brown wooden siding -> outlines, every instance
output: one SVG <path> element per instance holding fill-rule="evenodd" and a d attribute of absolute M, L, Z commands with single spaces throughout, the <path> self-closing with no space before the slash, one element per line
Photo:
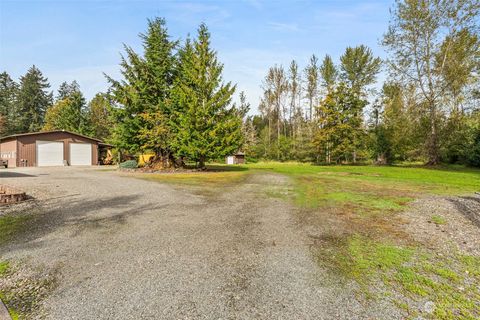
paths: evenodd
<path fill-rule="evenodd" d="M 8 139 L 10 140 L 2 141 L 0 144 L 0 158 L 8 160 L 8 167 L 16 167 L 17 165 L 17 140 L 15 139 Z M 3 155 L 5 154 L 3 153 L 8 153 L 8 157 Z"/>
<path fill-rule="evenodd" d="M 51 132 L 53 133 L 36 134 L 32 135 L 20 136 L 17 137 L 18 141 L 17 164 L 23 159 L 27 160 L 27 166 L 36 166 L 36 141 L 56 141 L 64 143 L 64 159 L 70 164 L 70 143 L 88 143 L 92 144 L 92 165 L 98 165 L 98 142 L 90 139 L 70 134 L 66 132 Z"/>

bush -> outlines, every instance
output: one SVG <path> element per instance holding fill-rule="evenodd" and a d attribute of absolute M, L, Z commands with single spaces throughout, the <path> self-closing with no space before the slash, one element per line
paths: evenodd
<path fill-rule="evenodd" d="M 120 163 L 119 167 L 121 168 L 128 169 L 134 169 L 138 167 L 137 161 L 133 160 L 127 160 L 127 161 Z"/>

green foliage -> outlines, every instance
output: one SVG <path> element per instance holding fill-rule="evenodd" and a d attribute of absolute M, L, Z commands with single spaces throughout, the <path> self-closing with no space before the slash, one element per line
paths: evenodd
<path fill-rule="evenodd" d="M 45 123 L 43 127 L 43 131 L 61 130 L 65 130 L 87 135 L 91 135 L 93 132 L 89 120 L 89 111 L 87 108 L 85 99 L 80 91 L 72 91 L 69 95 L 58 101 L 52 106 L 48 108 L 45 117 Z"/>
<path fill-rule="evenodd" d="M 6 71 L 5 72 L 0 73 L 0 136 L 5 135 L 13 134 L 17 132 L 19 124 L 18 122 L 19 118 L 18 107 L 17 102 L 16 104 L 18 93 L 18 84 L 10 78 Z"/>
<path fill-rule="evenodd" d="M 3 261 L 1 262 L 0 263 L 0 277 L 4 275 L 8 272 L 10 265 L 8 261 Z"/>
<path fill-rule="evenodd" d="M 80 87 L 78 83 L 74 80 L 69 85 L 69 83 L 65 81 L 60 84 L 62 85 L 60 85 L 57 93 L 56 100 L 57 101 L 63 100 L 68 98 L 72 98 L 75 94 L 80 92 Z"/>
<path fill-rule="evenodd" d="M 128 160 L 119 164 L 119 167 L 125 169 L 134 169 L 138 167 L 138 165 L 137 161 L 133 160 Z"/>
<path fill-rule="evenodd" d="M 318 96 L 318 87 L 319 73 L 318 58 L 314 55 L 312 55 L 308 64 L 304 71 L 306 80 L 305 94 L 308 101 L 308 113 L 305 117 L 311 121 L 312 121 L 314 116 L 314 107 L 316 103 L 316 99 Z"/>
<path fill-rule="evenodd" d="M 199 163 L 202 168 L 207 160 L 219 158 L 238 150 L 242 142 L 241 116 L 230 104 L 235 87 L 229 83 L 223 84 L 221 75 L 223 67 L 218 61 L 215 53 L 210 47 L 210 36 L 205 25 L 200 26 L 197 39 L 193 41 L 187 40 L 186 44 L 178 51 L 178 42 L 170 40 L 163 18 L 149 21 L 147 34 L 141 34 L 144 50 L 143 56 L 136 53 L 129 47 L 125 47 L 126 57 L 121 60 L 122 73 L 124 80 L 118 81 L 108 78 L 112 86 L 112 96 L 117 105 L 113 113 L 116 124 L 113 134 L 113 141 L 119 148 L 131 153 L 152 149 L 167 167 L 177 163 L 173 157 L 180 159 L 186 158 Z"/>
<path fill-rule="evenodd" d="M 204 168 L 206 161 L 219 158 L 234 152 L 240 147 L 242 138 L 241 125 L 241 119 L 235 109 L 230 106 L 232 95 L 235 89 L 230 83 L 224 84 L 222 80 L 223 65 L 218 62 L 215 51 L 210 48 L 210 34 L 203 23 L 198 30 L 198 38 L 192 41 L 188 40 L 180 52 L 179 69 L 173 92 L 173 97 L 175 106 L 171 123 L 174 131 L 172 140 L 173 148 L 177 156 L 187 158 L 198 163 L 200 168 Z"/>
<path fill-rule="evenodd" d="M 159 145 L 154 133 L 160 124 L 166 131 L 169 125 L 165 122 L 170 112 L 170 93 L 175 75 L 176 58 L 173 52 L 178 43 L 170 40 L 164 19 L 156 18 L 148 21 L 148 29 L 146 34 L 141 34 L 144 51 L 143 57 L 135 52 L 132 48 L 125 46 L 126 56 L 122 56 L 121 64 L 123 80 L 119 81 L 107 77 L 112 87 L 112 96 L 117 105 L 113 114 L 116 121 L 113 136 L 114 143 L 120 148 L 134 154 L 141 150 L 147 144 L 154 147 L 158 151 L 168 148 L 168 139 Z M 141 116 L 145 114 L 158 114 L 162 117 Z M 162 124 L 157 123 L 161 118 Z"/>
<path fill-rule="evenodd" d="M 332 60 L 331 56 L 327 54 L 324 58 L 320 67 L 320 73 L 322 80 L 322 85 L 328 92 L 332 90 L 334 87 L 336 83 L 338 76 L 338 71 Z"/>
<path fill-rule="evenodd" d="M 431 218 L 431 219 L 434 223 L 438 225 L 442 225 L 446 224 L 447 221 L 446 220 L 444 217 L 437 215 L 433 215 Z"/>
<path fill-rule="evenodd" d="M 9 215 L 0 216 L 0 245 L 4 244 L 18 233 L 22 231 L 25 226 L 32 218 L 31 216 L 23 215 L 17 215 L 13 216 Z"/>
<path fill-rule="evenodd" d="M 112 107 L 111 102 L 108 95 L 101 93 L 97 93 L 93 99 L 89 103 L 87 108 L 88 110 L 87 116 L 88 118 L 87 122 L 88 122 L 91 128 L 92 136 L 98 139 L 103 140 L 110 140 L 115 123 L 112 114 Z"/>
<path fill-rule="evenodd" d="M 365 88 L 375 82 L 376 75 L 380 72 L 381 60 L 379 57 L 375 58 L 371 49 L 364 45 L 361 45 L 356 47 L 347 47 L 344 54 L 340 58 L 341 62 L 340 66 L 341 72 L 340 76 L 343 81 L 347 83 L 352 90 L 357 93 L 364 92 Z"/>
<path fill-rule="evenodd" d="M 319 125 L 316 133 L 314 142 L 317 148 L 321 161 L 339 163 L 343 161 L 347 162 L 351 161 L 355 162 L 357 153 L 361 149 L 365 134 L 362 129 L 362 112 L 366 102 L 358 97 L 356 93 L 345 85 L 342 82 L 334 91 L 327 95 L 318 108 L 318 121 Z"/>
<path fill-rule="evenodd" d="M 466 159 L 466 163 L 476 167 L 480 167 L 480 111 L 476 111 L 478 112 L 473 113 L 467 122 L 468 133 L 467 134 L 467 142 L 465 147 L 462 151 L 462 153 Z"/>
<path fill-rule="evenodd" d="M 444 141 L 441 133 L 444 120 L 450 112 L 454 112 L 460 108 L 462 94 L 467 88 L 467 83 L 473 83 L 478 73 L 474 71 L 478 63 L 478 42 L 474 35 L 477 31 L 479 8 L 477 1 L 425 1 L 397 0 L 395 6 L 391 12 L 390 26 L 383 39 L 383 44 L 389 52 L 388 64 L 393 78 L 413 93 L 410 102 L 418 113 L 422 114 L 427 128 L 423 133 L 423 153 L 428 159 L 428 164 L 437 164 L 440 160 L 440 152 Z M 450 110 L 446 106 L 453 106 Z"/>
<path fill-rule="evenodd" d="M 479 262 L 478 257 L 470 256 L 455 256 L 451 257 L 438 256 L 419 248 L 405 247 L 386 242 L 373 241 L 365 237 L 356 235 L 335 243 L 328 243 L 334 247 L 328 249 L 318 248 L 318 262 L 333 271 L 344 275 L 360 284 L 364 292 L 370 295 L 373 289 L 378 296 L 385 298 L 394 295 L 396 304 L 404 305 L 403 309 L 409 316 L 421 314 L 429 318 L 431 317 L 427 312 L 412 310 L 407 307 L 417 301 L 432 301 L 434 308 L 432 318 L 445 320 L 462 319 L 474 319 L 480 316 L 480 310 L 478 305 L 475 301 L 480 293 L 476 285 L 471 285 L 479 280 L 478 274 L 464 272 L 473 265 L 471 261 Z M 472 271 L 479 270 L 478 263 Z M 384 283 L 381 288 L 378 284 L 379 280 Z"/>
<path fill-rule="evenodd" d="M 52 93 L 46 91 L 50 86 L 47 79 L 43 75 L 39 69 L 34 66 L 32 66 L 25 75 L 20 78 L 20 86 L 17 99 L 18 107 L 18 122 L 15 131 L 21 133 L 38 131 L 43 127 L 45 114 L 47 109 L 52 103 Z"/>

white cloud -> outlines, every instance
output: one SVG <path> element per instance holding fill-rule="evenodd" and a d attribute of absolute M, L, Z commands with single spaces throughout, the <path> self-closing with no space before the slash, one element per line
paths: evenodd
<path fill-rule="evenodd" d="M 301 31 L 297 24 L 289 23 L 270 22 L 268 24 L 271 28 L 275 30 L 280 31 L 296 32 Z"/>

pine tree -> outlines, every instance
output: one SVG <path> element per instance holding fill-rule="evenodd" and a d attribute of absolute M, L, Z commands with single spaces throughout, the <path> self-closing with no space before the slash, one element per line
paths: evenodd
<path fill-rule="evenodd" d="M 67 83 L 66 81 L 62 83 L 59 87 L 58 92 L 56 97 L 56 101 L 59 101 L 67 98 L 72 97 L 73 93 L 80 92 L 80 87 L 78 83 L 74 80 L 71 84 Z"/>
<path fill-rule="evenodd" d="M 337 163 L 345 162 L 356 161 L 357 154 L 364 142 L 365 133 L 362 126 L 362 111 L 367 102 L 359 98 L 354 89 L 350 88 L 345 83 L 340 83 L 335 90 L 327 95 L 318 108 L 319 109 L 318 128 L 314 140 L 316 146 L 319 153 L 318 161 L 325 159 L 325 162 L 329 163 L 333 161 Z"/>
<path fill-rule="evenodd" d="M 17 133 L 17 130 L 19 114 L 18 106 L 16 102 L 18 94 L 18 84 L 14 81 L 10 77 L 7 72 L 2 72 L 0 75 L 0 116 L 2 120 L 0 128 L 0 135 L 7 135 Z"/>
<path fill-rule="evenodd" d="M 193 161 L 197 162 L 199 168 L 205 169 L 205 163 L 212 159 L 218 159 L 238 150 L 242 143 L 241 120 L 236 110 L 231 105 L 231 99 L 236 87 L 229 83 L 223 83 L 222 77 L 223 65 L 218 61 L 216 52 L 210 46 L 210 33 L 205 25 L 201 24 L 198 30 L 198 38 L 193 41 L 187 41 L 180 54 L 179 72 L 174 90 L 175 108 L 172 120 L 174 127 L 174 148 L 178 156 L 184 156 Z"/>
<path fill-rule="evenodd" d="M 147 149 L 154 151 L 167 166 L 171 164 L 170 129 L 171 100 L 170 96 L 175 76 L 176 60 L 175 50 L 178 42 L 170 40 L 164 19 L 156 18 L 148 21 L 148 29 L 146 33 L 141 35 L 144 51 L 143 57 L 136 53 L 129 47 L 125 46 L 126 57 L 122 57 L 121 63 L 123 80 L 117 81 L 107 77 L 111 84 L 113 100 L 119 105 L 114 112 L 117 122 L 113 135 L 114 143 L 122 149 L 132 153 Z"/>
<path fill-rule="evenodd" d="M 40 130 L 43 126 L 46 109 L 52 104 L 52 93 L 47 91 L 50 86 L 47 78 L 44 77 L 39 69 L 34 66 L 32 66 L 24 76 L 20 78 L 20 87 L 18 96 L 19 118 L 17 130 L 19 132 L 34 132 Z"/>

